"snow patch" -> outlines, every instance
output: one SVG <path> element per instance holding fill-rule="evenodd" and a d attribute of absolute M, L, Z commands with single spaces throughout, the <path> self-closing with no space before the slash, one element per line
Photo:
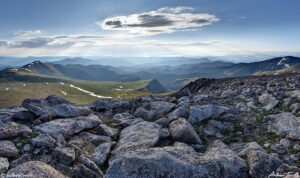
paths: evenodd
<path fill-rule="evenodd" d="M 8 87 L 4 90 L 8 91 L 12 88 Z"/>
<path fill-rule="evenodd" d="M 88 94 L 88 95 L 93 96 L 99 98 L 110 99 L 113 97 L 109 97 L 98 95 L 97 95 L 91 92 L 78 87 L 73 85 L 71 85 L 69 86 L 78 90 Z"/>
<path fill-rule="evenodd" d="M 288 59 L 284 57 L 276 64 L 279 65 L 284 65 L 284 68 L 288 68 L 291 66 L 289 64 L 285 63 Z"/>
<path fill-rule="evenodd" d="M 66 83 L 60 82 L 61 85 L 64 85 Z"/>
<path fill-rule="evenodd" d="M 26 86 L 25 82 L 23 85 L 24 86 Z"/>
<path fill-rule="evenodd" d="M 67 94 L 67 93 L 63 91 L 59 91 L 66 96 Z"/>

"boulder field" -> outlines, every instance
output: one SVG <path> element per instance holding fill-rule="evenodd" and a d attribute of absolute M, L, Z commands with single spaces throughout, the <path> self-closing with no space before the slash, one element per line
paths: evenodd
<path fill-rule="evenodd" d="M 148 96 L 127 100 L 100 100 L 90 105 L 78 105 L 59 97 L 52 95 L 44 99 L 25 99 L 21 106 L 0 110 L 0 175 L 4 177 L 21 176 L 43 178 L 77 177 L 92 178 L 128 178 L 176 177 L 231 178 L 245 177 L 263 178 L 275 173 L 300 172 L 300 74 L 295 74 L 271 76 L 257 76 L 223 79 L 200 79 L 188 85 L 174 94 L 167 96 Z"/>

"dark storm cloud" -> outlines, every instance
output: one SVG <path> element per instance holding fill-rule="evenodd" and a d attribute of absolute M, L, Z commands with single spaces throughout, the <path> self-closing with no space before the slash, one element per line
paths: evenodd
<path fill-rule="evenodd" d="M 201 24 L 205 23 L 209 23 L 210 22 L 206 19 L 194 19 L 196 20 L 192 20 L 191 23 Z"/>
<path fill-rule="evenodd" d="M 156 27 L 167 26 L 172 25 L 173 21 L 162 15 L 158 15 L 142 14 L 141 16 L 140 14 L 138 18 L 140 19 L 141 23 L 135 24 L 130 24 L 126 26 L 133 27 Z"/>
<path fill-rule="evenodd" d="M 112 26 L 114 28 L 118 28 L 122 26 L 121 21 L 117 20 L 115 21 L 106 21 L 105 24 L 109 26 Z"/>

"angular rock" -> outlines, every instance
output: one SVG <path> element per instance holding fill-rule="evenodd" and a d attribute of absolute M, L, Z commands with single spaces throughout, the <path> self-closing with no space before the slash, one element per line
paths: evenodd
<path fill-rule="evenodd" d="M 248 153 L 251 151 L 260 150 L 258 151 L 266 152 L 262 147 L 255 142 L 250 142 L 252 143 L 248 143 L 244 145 L 242 150 L 238 152 L 238 154 L 240 157 L 245 159 L 246 158 Z"/>
<path fill-rule="evenodd" d="M 50 95 L 45 99 L 25 99 L 21 105 L 32 113 L 37 117 L 45 116 L 46 115 L 53 118 L 58 118 L 56 117 L 65 118 L 81 116 L 86 116 L 90 114 L 91 112 L 89 108 L 88 107 L 80 106 L 74 104 L 60 97 L 54 95 Z"/>
<path fill-rule="evenodd" d="M 15 146 L 13 142 L 5 140 L 4 141 L 0 141 L 0 157 L 13 157 L 18 155 L 18 150 Z"/>
<path fill-rule="evenodd" d="M 247 165 L 245 161 L 240 158 L 233 152 L 223 145 L 222 149 L 214 148 L 214 146 L 210 147 L 210 151 L 205 156 L 194 151 L 194 149 L 186 145 L 180 144 L 175 144 L 174 147 L 168 146 L 160 148 L 141 149 L 139 150 L 128 152 L 120 156 L 112 162 L 106 173 L 106 178 L 115 177 L 121 175 L 124 177 L 175 177 L 215 177 L 217 178 L 247 177 Z"/>
<path fill-rule="evenodd" d="M 107 142 L 111 142 L 111 138 L 107 136 L 93 134 L 86 132 L 81 132 L 80 134 L 73 137 L 69 142 L 69 143 L 74 144 L 81 147 L 88 143 L 89 143 L 93 144 L 97 146 L 101 144 L 102 143 Z"/>
<path fill-rule="evenodd" d="M 93 154 L 92 155 L 91 154 L 92 158 L 97 165 L 101 167 L 102 165 L 103 167 L 103 165 L 107 159 L 110 152 L 110 151 L 112 144 L 111 142 L 104 142 L 95 149 Z"/>
<path fill-rule="evenodd" d="M 146 121 L 152 122 L 154 121 L 154 117 L 153 113 L 149 111 L 142 107 L 139 107 L 139 109 L 138 107 L 134 113 L 134 116 L 140 118 L 141 118 Z"/>
<path fill-rule="evenodd" d="M 265 106 L 263 107 L 267 110 L 270 110 L 274 108 L 274 107 L 278 105 L 279 102 L 273 95 L 265 93 L 265 94 L 262 95 L 258 97 L 259 102 Z"/>
<path fill-rule="evenodd" d="M 56 158 L 62 163 L 66 165 L 70 165 L 75 159 L 75 149 L 71 147 L 56 147 L 52 154 Z"/>
<path fill-rule="evenodd" d="M 36 147 L 44 147 L 53 148 L 55 146 L 56 142 L 57 141 L 50 136 L 51 135 L 40 133 L 37 137 L 33 138 L 30 140 L 32 145 Z"/>
<path fill-rule="evenodd" d="M 104 112 L 110 115 L 114 115 L 119 113 L 128 112 L 132 109 L 131 108 L 130 101 L 121 101 L 123 100 L 117 101 L 106 101 L 100 100 L 96 102 L 95 102 L 93 106 L 93 110 L 101 112 Z"/>
<path fill-rule="evenodd" d="M 72 173 L 72 177 L 77 178 L 102 178 L 102 176 L 100 176 L 95 172 L 92 170 L 81 164 L 78 165 L 73 169 L 71 175 Z"/>
<path fill-rule="evenodd" d="M 169 125 L 169 129 L 173 140 L 178 141 L 184 142 L 190 144 L 201 144 L 201 140 L 192 126 L 187 120 L 183 118 L 179 118 L 179 119 L 172 121 Z"/>
<path fill-rule="evenodd" d="M 160 126 L 164 128 L 169 126 L 170 119 L 168 118 L 161 118 L 155 121 L 155 123 L 159 125 L 162 125 Z"/>
<path fill-rule="evenodd" d="M 178 117 L 187 119 L 189 118 L 189 114 L 190 110 L 189 105 L 183 105 L 185 106 L 181 106 L 177 108 L 168 115 L 168 117 Z"/>
<path fill-rule="evenodd" d="M 293 103 L 295 104 L 291 105 L 292 112 L 295 113 L 299 112 L 300 110 L 300 103 Z"/>
<path fill-rule="evenodd" d="M 106 126 L 108 125 L 102 124 L 95 128 L 95 129 L 97 132 L 98 133 L 105 136 L 114 137 L 117 135 L 118 131 L 119 130 Z"/>
<path fill-rule="evenodd" d="M 143 122 L 144 120 L 140 118 L 136 118 L 130 114 L 128 113 L 123 113 L 119 114 L 116 114 L 113 118 L 117 125 L 118 125 L 124 128 L 129 126 L 132 125 L 136 124 L 140 122 Z"/>
<path fill-rule="evenodd" d="M 268 176 L 269 175 L 274 171 L 276 171 L 279 166 L 283 163 L 278 157 L 271 155 L 268 154 L 259 150 L 254 150 L 247 153 L 247 162 L 249 166 L 249 175 L 253 177 L 263 178 Z"/>
<path fill-rule="evenodd" d="M 297 117 L 290 113 L 285 113 L 287 112 L 278 114 L 274 115 L 271 115 L 266 118 L 271 119 L 268 126 L 268 130 L 282 136 L 292 139 L 296 140 L 300 140 L 300 117 Z"/>
<path fill-rule="evenodd" d="M 202 106 L 192 106 L 190 110 L 189 122 L 193 124 L 199 123 L 204 120 L 206 119 L 213 118 L 217 118 L 219 117 L 226 112 L 228 112 L 230 109 L 226 107 L 222 106 L 212 105 L 204 105 Z"/>
<path fill-rule="evenodd" d="M 165 101 L 154 101 L 156 102 L 151 102 L 150 105 L 151 109 L 155 114 L 157 116 L 164 116 L 174 109 L 175 106 L 177 106 L 173 103 L 172 103 Z"/>
<path fill-rule="evenodd" d="M 91 115 L 85 117 L 83 116 L 71 118 L 63 119 L 59 119 L 48 122 L 35 126 L 34 129 L 41 132 L 48 134 L 55 138 L 57 138 L 61 135 L 65 136 L 64 137 L 73 135 L 74 134 L 78 133 L 83 130 L 97 127 L 100 124 L 102 124 L 102 121 L 96 116 L 91 114 Z"/>
<path fill-rule="evenodd" d="M 9 163 L 7 158 L 0 157 L 0 174 L 6 171 L 6 169 L 7 171 L 9 167 Z"/>
<path fill-rule="evenodd" d="M 88 168 L 92 170 L 96 173 L 99 175 L 97 176 L 103 177 L 103 173 L 102 172 L 93 161 L 92 161 L 83 155 L 80 156 L 80 161 Z"/>
<path fill-rule="evenodd" d="M 6 174 L 7 176 L 12 175 L 18 175 L 35 177 L 44 178 L 62 178 L 66 177 L 52 167 L 42 162 L 36 161 L 31 161 L 22 164 L 12 169 L 8 170 Z"/>
<path fill-rule="evenodd" d="M 4 139 L 19 136 L 24 135 L 28 135 L 32 133 L 32 130 L 27 126 L 23 125 L 13 122 L 7 122 L 9 123 L 0 124 L 0 139 Z"/>
<path fill-rule="evenodd" d="M 124 153 L 129 151 L 134 150 L 153 147 L 158 141 L 160 137 L 161 131 L 161 126 L 152 122 L 144 122 L 146 121 L 127 127 L 121 131 L 119 140 L 115 148 L 111 153 L 110 161 L 119 155 L 124 154 Z"/>

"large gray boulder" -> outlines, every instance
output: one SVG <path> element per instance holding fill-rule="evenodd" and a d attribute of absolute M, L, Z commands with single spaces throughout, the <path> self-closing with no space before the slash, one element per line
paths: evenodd
<path fill-rule="evenodd" d="M 89 108 L 84 106 L 79 106 L 70 102 L 70 101 L 64 99 L 60 97 L 54 95 L 50 95 L 45 99 L 25 99 L 22 104 L 22 106 L 32 113 L 37 117 L 45 116 L 55 118 L 59 117 L 61 118 L 65 118 L 81 116 L 86 116 L 90 114 L 91 112 Z"/>
<path fill-rule="evenodd" d="M 175 106 L 177 106 L 173 103 L 172 103 L 165 101 L 155 101 L 150 103 L 151 109 L 157 117 L 158 116 L 164 116 L 174 109 Z"/>
<path fill-rule="evenodd" d="M 176 141 L 184 142 L 190 144 L 201 144 L 201 141 L 199 137 L 193 127 L 187 120 L 183 118 L 179 118 L 179 119 L 173 121 L 169 124 L 169 128 L 171 135 L 172 139 Z"/>
<path fill-rule="evenodd" d="M 190 108 L 190 112 L 189 121 L 190 123 L 195 124 L 199 123 L 204 120 L 207 119 L 214 118 L 218 118 L 225 113 L 230 111 L 230 108 L 224 107 L 225 106 L 211 105 L 205 105 L 201 106 L 193 106 Z"/>
<path fill-rule="evenodd" d="M 189 105 L 185 105 L 181 106 L 177 108 L 168 115 L 170 117 L 178 117 L 188 119 L 189 117 L 190 108 Z"/>
<path fill-rule="evenodd" d="M 193 148 L 183 144 L 176 144 L 173 146 L 159 147 L 155 148 L 143 149 L 128 152 L 119 156 L 118 158 L 111 162 L 110 166 L 107 171 L 105 177 L 109 178 L 114 177 L 154 177 L 177 177 L 181 178 L 190 177 L 203 177 L 213 178 L 220 177 L 228 178 L 247 177 L 247 165 L 245 161 L 238 157 L 235 153 L 220 143 L 218 144 L 213 144 L 205 155 L 195 152 Z M 221 146 L 221 149 L 215 148 Z"/>
<path fill-rule="evenodd" d="M 100 124 L 102 124 L 102 121 L 95 115 L 91 115 L 84 117 L 86 116 L 82 116 L 71 118 L 52 120 L 52 121 L 41 124 L 34 127 L 35 130 L 48 134 L 55 138 L 57 138 L 61 135 L 65 136 L 70 136 L 74 134 L 78 133 L 83 130 L 97 127 Z"/>
<path fill-rule="evenodd" d="M 18 150 L 14 144 L 13 142 L 6 140 L 2 140 L 4 141 L 0 141 L 0 157 L 14 157 L 18 155 Z"/>
<path fill-rule="evenodd" d="M 28 135 L 32 133 L 32 130 L 27 126 L 23 125 L 13 122 L 6 122 L 8 123 L 4 123 L 0 124 L 0 139 L 4 139 L 19 136 L 24 135 Z"/>
<path fill-rule="evenodd" d="M 265 94 L 262 95 L 258 97 L 259 102 L 264 105 L 264 109 L 269 110 L 273 109 L 274 107 L 278 105 L 279 102 L 273 95 L 265 93 Z"/>
<path fill-rule="evenodd" d="M 131 106 L 130 101 L 121 100 L 117 101 L 108 101 L 100 100 L 96 102 L 95 102 L 93 106 L 93 109 L 99 112 L 103 112 L 108 115 L 114 115 L 120 113 L 126 112 L 130 112 L 131 108 Z"/>
<path fill-rule="evenodd" d="M 117 157 L 117 156 L 125 153 L 126 152 L 143 148 L 149 148 L 154 146 L 158 141 L 160 137 L 161 133 L 161 126 L 157 124 L 152 122 L 148 122 L 144 121 L 134 125 L 127 127 L 121 131 L 119 140 L 115 148 L 111 153 L 111 156 L 110 161 Z"/>
<path fill-rule="evenodd" d="M 270 155 L 262 151 L 258 150 L 253 150 L 255 151 L 250 151 L 247 155 L 247 162 L 249 166 L 249 175 L 251 175 L 253 177 L 261 178 L 268 177 L 272 172 L 277 170 L 277 169 L 283 162 L 277 157 L 273 155 Z"/>
<path fill-rule="evenodd" d="M 6 174 L 4 176 L 5 178 L 10 176 L 11 175 L 18 175 L 35 177 L 44 178 L 64 178 L 65 176 L 59 172 L 49 165 L 46 164 L 42 162 L 36 161 L 31 161 L 22 164 L 12 169 L 8 170 Z"/>
<path fill-rule="evenodd" d="M 153 122 L 154 120 L 154 116 L 153 112 L 149 111 L 146 109 L 142 107 L 138 107 L 134 113 L 134 116 L 138 118 L 141 118 L 146 121 Z"/>
<path fill-rule="evenodd" d="M 270 119 L 271 119 L 268 126 L 269 131 L 273 132 L 279 135 L 284 136 L 291 139 L 300 140 L 300 117 L 297 117 L 290 113 L 284 112 L 286 113 L 275 114 L 277 115 L 271 115 L 267 117 Z"/>

